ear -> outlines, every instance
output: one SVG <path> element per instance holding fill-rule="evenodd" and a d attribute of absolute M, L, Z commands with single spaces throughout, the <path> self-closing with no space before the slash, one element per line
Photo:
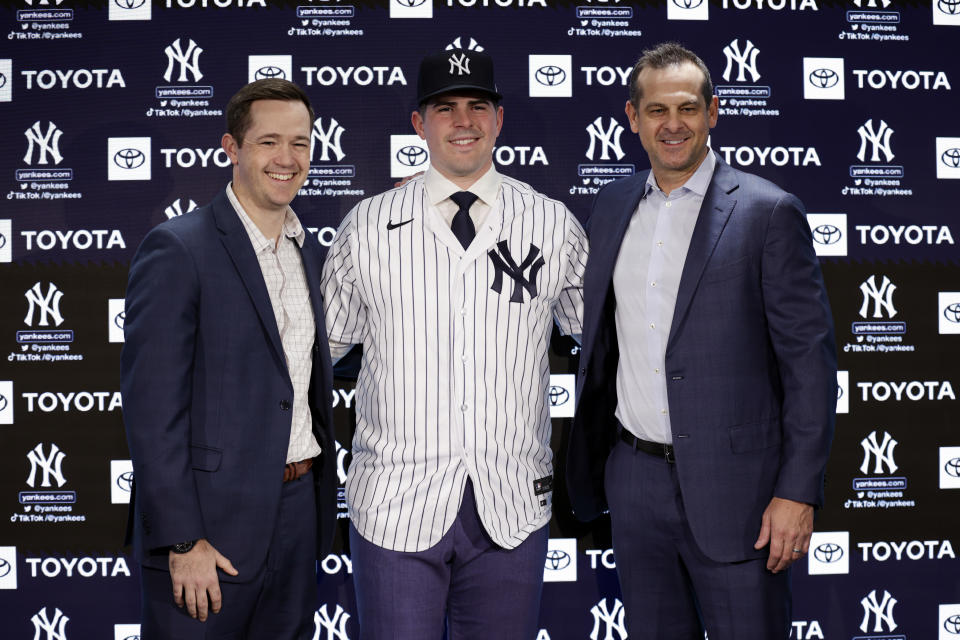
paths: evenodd
<path fill-rule="evenodd" d="M 719 112 L 718 105 L 718 98 L 715 94 L 711 100 L 710 104 L 708 108 L 708 122 L 710 128 L 714 128 L 718 121 Z"/>
<path fill-rule="evenodd" d="M 500 132 L 503 124 L 503 107 L 498 105 L 496 114 L 497 116 L 497 124 L 496 128 L 497 134 L 498 136 Z"/>
<path fill-rule="evenodd" d="M 625 105 L 625 112 L 628 118 L 632 132 L 638 135 L 639 131 L 639 115 L 632 103 L 628 100 Z"/>
<path fill-rule="evenodd" d="M 424 124 L 424 120 L 421 115 L 419 110 L 414 110 L 411 115 L 411 122 L 414 129 L 421 139 L 426 139 L 425 135 Z"/>
<path fill-rule="evenodd" d="M 240 146 L 234 137 L 230 133 L 225 133 L 221 140 L 221 146 L 230 159 L 233 165 L 237 165 L 238 163 L 239 148 Z"/>

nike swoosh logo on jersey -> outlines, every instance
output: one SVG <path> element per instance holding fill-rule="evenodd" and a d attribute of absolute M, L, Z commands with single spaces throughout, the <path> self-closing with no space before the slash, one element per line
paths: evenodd
<path fill-rule="evenodd" d="M 388 220 L 387 227 L 387 231 L 392 230 L 402 226 L 409 223 L 413 221 L 413 218 L 407 220 L 396 223 L 394 223 Z"/>

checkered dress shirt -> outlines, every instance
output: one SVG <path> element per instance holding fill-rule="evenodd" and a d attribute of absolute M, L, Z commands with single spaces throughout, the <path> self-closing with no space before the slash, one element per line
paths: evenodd
<path fill-rule="evenodd" d="M 275 243 L 266 238 L 244 210 L 232 188 L 230 184 L 225 191 L 247 232 L 257 257 L 273 309 L 294 391 L 291 431 L 286 462 L 296 462 L 317 456 L 321 450 L 312 431 L 312 418 L 308 402 L 308 392 L 312 369 L 312 353 L 316 332 L 315 319 L 310 302 L 310 295 L 299 250 L 306 238 L 305 231 L 291 208 L 287 208 L 279 243 Z"/>

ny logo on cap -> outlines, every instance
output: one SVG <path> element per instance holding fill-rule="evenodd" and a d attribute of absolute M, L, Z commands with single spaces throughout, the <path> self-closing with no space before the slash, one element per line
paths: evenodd
<path fill-rule="evenodd" d="M 450 65 L 449 75 L 453 75 L 455 71 L 459 75 L 470 75 L 469 64 L 470 60 L 465 52 L 458 55 L 453 53 L 449 59 Z"/>

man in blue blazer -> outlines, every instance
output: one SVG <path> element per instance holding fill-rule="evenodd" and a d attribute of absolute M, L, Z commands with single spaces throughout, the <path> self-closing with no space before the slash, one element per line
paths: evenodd
<path fill-rule="evenodd" d="M 815 507 L 822 503 L 824 473 L 835 419 L 836 363 L 831 312 L 800 200 L 763 179 L 733 169 L 708 148 L 709 131 L 717 123 L 718 107 L 707 68 L 694 53 L 669 42 L 644 53 L 633 70 L 626 112 L 649 157 L 652 170 L 608 185 L 597 195 L 589 225 L 591 253 L 585 277 L 585 315 L 577 410 L 570 441 L 567 475 L 574 512 L 587 521 L 610 509 L 616 562 L 631 639 L 702 640 L 705 627 L 711 640 L 788 638 L 791 620 L 789 565 L 807 553 Z"/>
<path fill-rule="evenodd" d="M 335 445 L 332 435 L 331 396 L 332 372 L 324 325 L 319 279 L 322 265 L 318 250 L 289 206 L 308 174 L 313 113 L 304 91 L 284 80 L 261 80 L 243 87 L 227 104 L 227 129 L 221 144 L 233 163 L 232 181 L 209 205 L 155 227 L 145 238 L 132 262 L 126 298 L 125 344 L 122 356 L 122 387 L 125 425 L 135 474 L 134 545 L 142 567 L 142 638 L 222 637 L 279 639 L 312 637 L 317 591 L 315 560 L 331 542 L 335 517 Z"/>

